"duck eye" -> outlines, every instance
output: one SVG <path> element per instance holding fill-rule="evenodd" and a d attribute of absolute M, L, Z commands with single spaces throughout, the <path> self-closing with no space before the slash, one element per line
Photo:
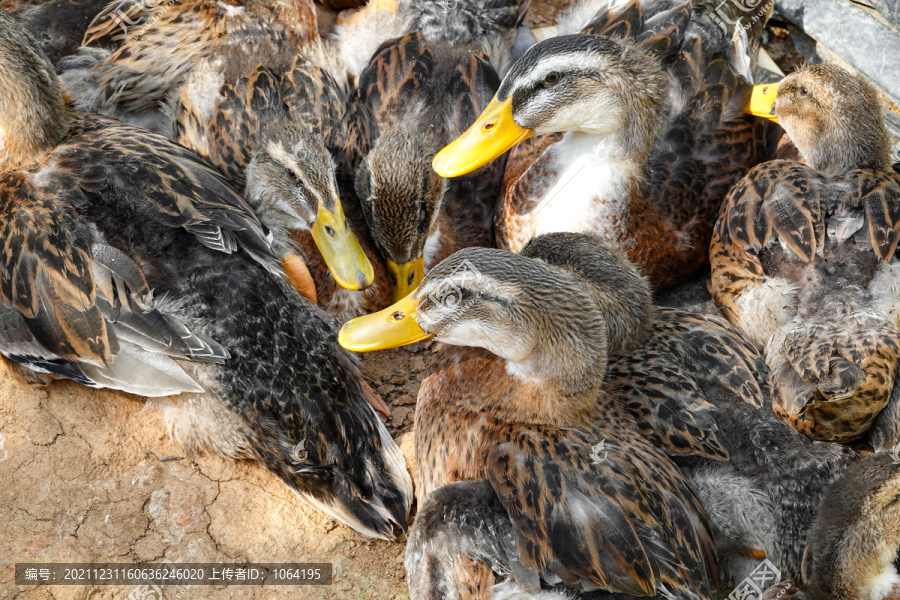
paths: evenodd
<path fill-rule="evenodd" d="M 802 96 L 806 96 L 810 93 L 809 92 L 808 88 L 804 87 L 801 87 L 799 90 L 800 95 Z"/>
<path fill-rule="evenodd" d="M 544 78 L 543 84 L 546 88 L 556 84 L 560 79 L 561 75 L 557 72 L 551 72 Z"/>
<path fill-rule="evenodd" d="M 287 169 L 287 174 L 289 179 L 294 182 L 297 182 L 299 178 L 296 172 L 292 169 Z"/>
<path fill-rule="evenodd" d="M 461 300 L 465 300 L 469 298 L 470 294 L 469 290 L 466 288 L 462 288 L 459 295 Z"/>

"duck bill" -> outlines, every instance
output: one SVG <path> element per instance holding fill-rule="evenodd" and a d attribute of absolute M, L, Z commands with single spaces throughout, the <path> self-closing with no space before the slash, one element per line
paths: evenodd
<path fill-rule="evenodd" d="M 419 258 L 402 264 L 398 264 L 389 260 L 386 261 L 388 269 L 394 278 L 395 283 L 392 292 L 392 301 L 397 302 L 411 294 L 419 285 L 424 277 L 424 257 Z"/>
<path fill-rule="evenodd" d="M 341 346 L 354 352 L 366 352 L 393 348 L 414 343 L 435 336 L 421 329 L 417 321 L 417 310 L 420 300 L 410 295 L 381 311 L 353 319 L 345 323 L 340 330 L 338 340 Z"/>
<path fill-rule="evenodd" d="M 339 200 L 335 197 L 335 210 L 330 211 L 320 204 L 316 220 L 311 229 L 311 233 L 315 243 L 322 255 L 327 267 L 338 284 L 346 289 L 355 290 L 363 290 L 369 287 L 374 280 L 374 268 L 364 253 L 356 237 L 347 225 L 343 210 Z"/>
<path fill-rule="evenodd" d="M 746 112 L 752 115 L 768 119 L 777 123 L 778 119 L 775 113 L 775 102 L 779 85 L 778 83 L 772 84 L 765 84 L 753 86 L 750 102 Z"/>
<path fill-rule="evenodd" d="M 533 135 L 533 130 L 522 127 L 515 122 L 512 111 L 512 95 L 501 102 L 495 97 L 472 125 L 460 136 L 440 151 L 434 158 L 432 164 L 434 171 L 443 177 L 455 177 L 467 174 L 495 159 L 517 144 Z"/>

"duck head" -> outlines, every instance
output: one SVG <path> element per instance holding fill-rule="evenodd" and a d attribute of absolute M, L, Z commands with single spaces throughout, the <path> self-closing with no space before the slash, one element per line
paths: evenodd
<path fill-rule="evenodd" d="M 276 233 L 276 239 L 286 240 L 290 231 L 309 232 L 336 282 L 343 287 L 352 290 L 364 290 L 374 281 L 374 270 L 350 228 L 337 193 L 334 163 L 320 135 L 301 129 L 276 124 L 271 126 L 255 149 L 246 172 L 246 198 L 257 211 L 262 222 Z M 286 254 L 289 248 L 276 249 Z"/>
<path fill-rule="evenodd" d="M 431 337 L 448 344 L 483 348 L 505 360 L 508 374 L 533 384 L 548 383 L 570 394 L 596 389 L 602 383 L 610 347 L 623 349 L 643 338 L 650 319 L 650 289 L 632 264 L 616 251 L 602 246 L 590 235 L 566 233 L 543 236 L 535 241 L 538 246 L 525 248 L 532 256 L 485 248 L 467 248 L 459 251 L 432 269 L 414 293 L 383 311 L 349 321 L 342 328 L 338 339 L 343 346 L 354 351 L 369 351 L 399 346 Z M 571 262 L 558 266 L 558 258 L 566 259 L 564 246 L 568 243 L 592 252 L 578 260 L 593 264 L 590 274 Z"/>
<path fill-rule="evenodd" d="M 356 190 L 374 240 L 384 254 L 390 275 L 394 302 L 408 295 L 423 281 L 425 267 L 424 255 L 426 242 L 435 225 L 446 188 L 446 181 L 431 169 L 430 164 L 435 152 L 436 142 L 426 133 L 402 125 L 389 130 L 380 137 L 358 168 L 355 179 Z"/>
<path fill-rule="evenodd" d="M 886 170 L 890 168 L 889 142 L 881 114 L 881 104 L 874 88 L 862 79 L 835 65 L 819 64 L 804 67 L 788 76 L 779 83 L 755 86 L 749 112 L 778 122 L 810 166 L 825 173 L 838 174 L 854 169 L 873 169 Z"/>
<path fill-rule="evenodd" d="M 0 11 L 0 172 L 27 165 L 58 145 L 68 133 L 71 126 L 71 114 L 66 105 L 61 85 L 53 67 L 35 39 L 23 28 L 4 12 Z"/>
<path fill-rule="evenodd" d="M 560 132 L 581 132 L 610 140 L 608 146 L 627 159 L 643 162 L 649 154 L 655 139 L 663 127 L 668 88 L 667 78 L 659 62 L 646 50 L 630 42 L 583 34 L 552 37 L 533 46 L 513 65 L 490 104 L 467 131 L 437 154 L 433 162 L 434 171 L 446 177 L 454 177 L 468 173 L 491 161 L 519 142 L 532 136 Z"/>

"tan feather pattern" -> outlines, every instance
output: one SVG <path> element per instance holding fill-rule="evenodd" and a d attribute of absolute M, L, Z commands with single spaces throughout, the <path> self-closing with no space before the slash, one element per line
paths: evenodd
<path fill-rule="evenodd" d="M 765 372 L 765 366 L 755 349 L 739 335 L 721 318 L 673 309 L 657 309 L 649 336 L 639 348 L 619 356 L 611 356 L 606 379 L 607 385 L 626 399 L 625 407 L 635 420 L 642 434 L 671 455 L 696 455 L 725 461 L 730 457 L 717 438 L 717 427 L 711 413 L 716 408 L 704 395 L 710 385 L 754 407 L 763 407 L 764 397 L 756 375 Z"/>
<path fill-rule="evenodd" d="M 227 43 L 241 47 L 244 54 L 288 55 L 285 69 L 296 52 L 316 35 L 316 16 L 311 0 L 291 0 L 287 2 L 215 2 L 207 0 L 160 3 L 151 10 L 140 0 L 128 0 L 118 3 L 112 3 L 96 17 L 85 35 L 83 46 L 109 49 L 111 53 L 91 68 L 99 92 L 98 109 L 107 112 L 139 114 L 157 111 L 184 82 L 187 76 L 200 61 L 212 59 L 219 46 Z"/>
<path fill-rule="evenodd" d="M 894 292 L 888 265 L 893 264 L 900 232 L 900 178 L 896 174 L 860 170 L 830 177 L 791 161 L 771 161 L 752 170 L 729 194 L 711 244 L 712 278 L 710 288 L 714 299 L 730 322 L 750 333 L 750 337 L 766 354 L 771 371 L 776 413 L 800 431 L 817 438 L 846 441 L 863 435 L 890 397 L 896 379 L 900 334 L 891 296 Z M 765 306 L 755 306 L 747 299 L 769 297 Z"/>
<path fill-rule="evenodd" d="M 658 593 L 661 586 L 707 597 L 710 576 L 705 570 L 715 565 L 715 552 L 702 508 L 678 469 L 657 449 L 633 432 L 634 424 L 614 407 L 621 400 L 611 392 L 601 395 L 594 425 L 578 429 L 508 423 L 465 407 L 470 394 L 499 399 L 525 391 L 504 369 L 502 361 L 486 351 L 468 348 L 445 348 L 423 382 L 418 399 L 416 441 L 419 452 L 419 487 L 416 493 L 421 502 L 435 488 L 454 481 L 488 479 L 513 524 L 519 556 L 525 566 L 539 573 L 551 572 L 576 589 L 588 584 L 640 596 Z M 442 415 L 453 413 L 453 427 L 448 427 Z M 602 440 L 600 456 L 593 456 Z"/>

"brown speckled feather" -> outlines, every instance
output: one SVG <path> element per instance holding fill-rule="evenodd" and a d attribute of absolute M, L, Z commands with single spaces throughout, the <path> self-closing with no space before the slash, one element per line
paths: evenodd
<path fill-rule="evenodd" d="M 278 79 L 267 68 L 259 66 L 233 86 L 227 84 L 220 89 L 221 99 L 210 120 L 206 136 L 208 141 L 208 160 L 222 172 L 240 190 L 245 184 L 245 170 L 258 143 L 265 118 L 273 119 L 284 114 Z"/>
<path fill-rule="evenodd" d="M 314 66 L 298 57 L 284 79 L 282 86 L 282 95 L 292 117 L 296 120 L 302 120 L 323 134 L 326 145 L 337 163 L 339 173 L 345 177 L 351 177 L 363 157 L 368 151 L 376 134 L 376 126 L 372 116 L 366 107 L 362 105 L 357 95 L 340 86 L 327 71 Z"/>
<path fill-rule="evenodd" d="M 373 55 L 363 75 L 360 76 L 360 94 L 375 119 L 380 131 L 384 131 L 395 125 L 402 117 L 412 100 L 420 96 L 422 90 L 427 89 L 429 75 L 434 67 L 435 58 L 432 50 L 426 46 L 423 36 L 416 30 L 403 36 L 383 43 Z"/>
<path fill-rule="evenodd" d="M 775 411 L 800 431 L 818 438 L 846 440 L 862 435 L 889 399 L 894 385 L 900 341 L 893 269 L 900 230 L 900 177 L 893 173 L 860 170 L 837 176 L 823 175 L 804 165 L 786 161 L 772 161 L 754 168 L 730 193 L 715 231 L 710 253 L 713 266 L 711 289 L 714 299 L 731 322 L 743 329 L 758 347 L 767 349 L 767 361 L 772 371 Z"/>
<path fill-rule="evenodd" d="M 57 324 L 58 330 L 45 326 L 39 340 L 51 352 L 63 358 L 88 360 L 100 364 L 107 364 L 119 350 L 116 341 L 108 335 L 106 321 L 95 305 L 96 288 L 93 274 L 89 235 L 79 223 L 73 206 L 62 200 L 43 195 L 29 175 L 21 172 L 5 173 L 0 181 L 0 238 L 3 242 L 0 258 L 0 302 L 18 310 L 24 317 Z"/>
<path fill-rule="evenodd" d="M 292 0 L 275 4 L 255 1 L 229 3 L 200 0 L 173 3 L 162 2 L 148 9 L 141 0 L 127 0 L 120 3 L 112 3 L 96 17 L 85 35 L 84 46 L 103 48 L 112 52 L 91 67 L 92 83 L 100 93 L 94 109 L 119 114 L 139 114 L 157 111 L 200 61 L 213 58 L 222 44 L 234 45 L 247 55 L 281 56 L 282 68 L 287 68 L 296 51 L 315 37 L 316 19 L 311 0 Z"/>
<path fill-rule="evenodd" d="M 274 259 L 265 232 L 241 197 L 208 166 L 187 151 L 154 134 L 101 117 L 85 116 L 74 126 L 70 135 L 43 161 L 26 170 L 6 172 L 0 181 L 0 231 L 4 241 L 0 258 L 0 305 L 16 309 L 26 321 L 19 322 L 14 314 L 3 312 L 6 325 L 17 323 L 34 337 L 31 343 L 19 333 L 4 338 L 4 352 L 29 364 L 66 360 L 81 364 L 80 371 L 54 363 L 64 374 L 84 383 L 106 373 L 90 374 L 91 365 L 103 368 L 115 362 L 120 349 L 119 337 L 171 356 L 221 360 L 226 355 L 218 345 L 193 336 L 185 327 L 152 310 L 152 294 L 143 275 L 153 264 L 128 256 L 107 245 L 103 237 L 77 214 L 90 205 L 92 198 L 114 195 L 134 203 L 135 211 L 172 227 L 181 227 L 193 233 L 205 246 L 225 252 L 235 252 L 239 244 L 274 270 Z M 119 380 L 116 384 L 140 393 L 129 385 L 147 385 Z M 30 352 L 22 352 L 24 342 L 31 345 Z"/>
<path fill-rule="evenodd" d="M 715 435 L 718 429 L 711 413 L 717 409 L 706 399 L 704 391 L 708 386 L 713 386 L 754 407 L 763 406 L 763 394 L 755 375 L 766 370 L 754 348 L 720 318 L 674 309 L 656 309 L 650 334 L 639 349 L 611 358 L 606 379 L 607 385 L 628 400 L 624 406 L 634 418 L 642 434 L 671 455 L 694 455 L 723 460 L 730 458 Z"/>
<path fill-rule="evenodd" d="M 452 481 L 487 479 L 511 519 L 522 563 L 532 571 L 554 573 L 570 586 L 595 585 L 636 595 L 651 595 L 663 585 L 672 590 L 687 590 L 707 598 L 709 581 L 705 565 L 715 565 L 715 553 L 702 507 L 678 469 L 658 450 L 633 432 L 634 424 L 620 414 L 616 395 L 603 393 L 594 426 L 567 429 L 550 426 L 504 423 L 486 412 L 474 412 L 466 406 L 470 394 L 493 398 L 540 392 L 508 375 L 500 359 L 485 351 L 468 348 L 445 348 L 421 386 L 417 408 L 416 442 L 419 449 L 419 486 L 417 493 L 420 503 L 435 488 Z M 455 415 L 451 425 L 443 417 L 448 411 Z"/>

